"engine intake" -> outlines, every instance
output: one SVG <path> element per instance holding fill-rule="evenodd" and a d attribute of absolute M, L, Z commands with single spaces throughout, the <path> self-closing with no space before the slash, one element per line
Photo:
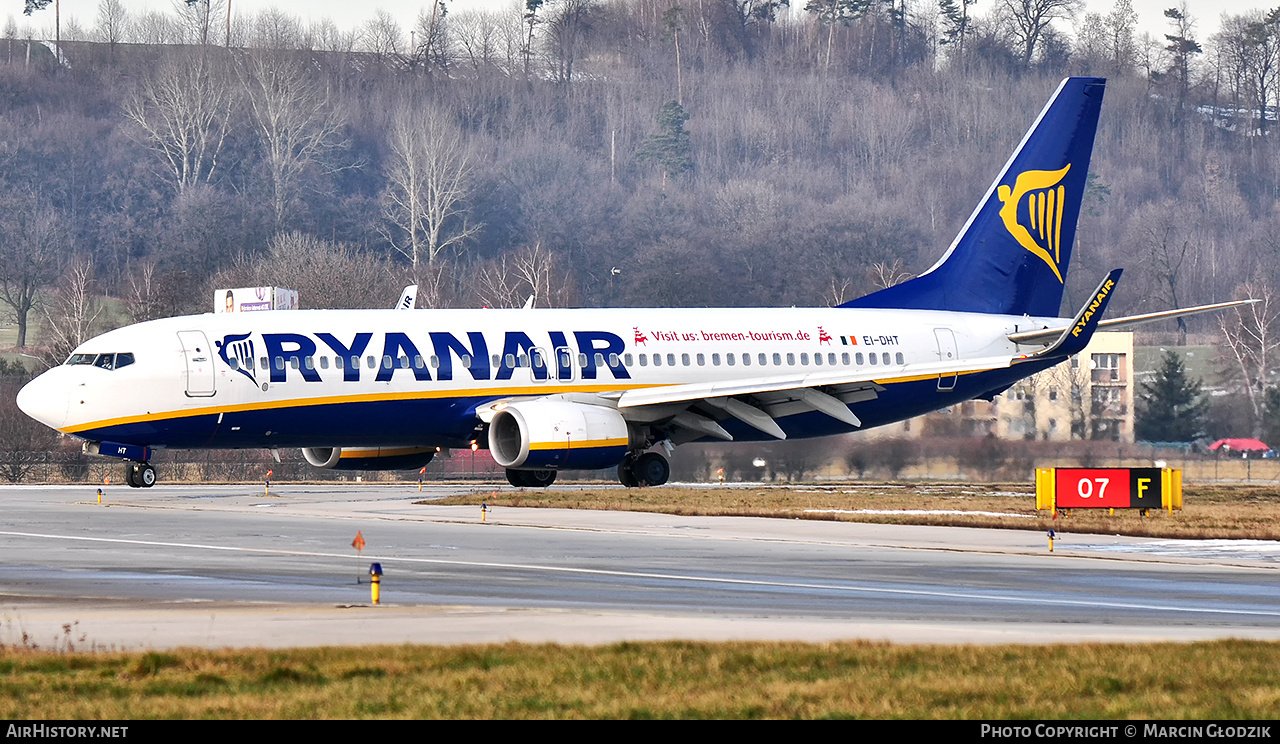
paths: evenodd
<path fill-rule="evenodd" d="M 496 463 L 506 468 L 536 470 L 559 469 L 598 469 L 612 467 L 622 461 L 630 447 L 631 432 L 626 421 L 616 409 L 561 400 L 543 399 L 513 403 L 496 413 L 491 422 L 488 435 L 489 447 Z"/>

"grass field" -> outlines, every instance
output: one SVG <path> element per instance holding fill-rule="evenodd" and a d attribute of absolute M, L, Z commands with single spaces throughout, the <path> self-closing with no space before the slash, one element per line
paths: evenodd
<path fill-rule="evenodd" d="M 469 495 L 419 503 L 425 505 L 482 504 L 508 506 L 646 511 L 686 515 L 748 516 L 1020 529 L 1175 538 L 1280 539 L 1280 493 L 1272 486 L 1189 486 L 1184 493 L 1185 509 L 1171 514 L 1151 511 L 1145 518 L 1135 510 L 1074 510 L 1054 520 L 1048 512 L 1036 512 L 1033 487 L 1023 484 L 987 485 L 945 484 L 845 484 L 834 486 L 799 486 L 787 488 L 690 489 L 674 487 L 643 489 L 480 491 Z"/>
<path fill-rule="evenodd" d="M 516 644 L 466 647 L 393 646 L 282 651 L 180 651 L 169 653 L 52 655 L 11 648 L 0 654 L 0 715 L 7 719 L 274 718 L 808 718 L 836 717 L 996 719 L 1100 718 L 1273 719 L 1280 715 L 1280 644 L 1228 641 L 1192 644 L 965 647 L 954 646 L 913 647 L 866 643 L 816 644 L 772 643 L 626 643 L 598 648 Z"/>

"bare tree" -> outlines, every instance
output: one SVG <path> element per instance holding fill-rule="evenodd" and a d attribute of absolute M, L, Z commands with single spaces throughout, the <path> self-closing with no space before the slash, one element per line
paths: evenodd
<path fill-rule="evenodd" d="M 365 24 L 364 31 L 362 38 L 364 50 L 372 54 L 377 61 L 383 65 L 399 63 L 404 46 L 403 31 L 393 17 L 384 10 L 379 10 L 372 19 Z"/>
<path fill-rule="evenodd" d="M 405 102 L 397 107 L 392 117 L 389 135 L 390 152 L 386 169 L 388 185 L 383 194 L 384 214 L 388 227 L 384 234 L 393 247 L 410 260 L 415 277 L 422 262 L 433 263 L 442 252 L 449 249 L 459 250 L 463 244 L 480 230 L 480 225 L 470 223 L 467 202 L 471 187 L 470 157 L 459 129 L 443 111 Z"/>
<path fill-rule="evenodd" d="M 342 121 L 327 99 L 313 71 L 304 65 L 299 58 L 276 50 L 269 49 L 250 52 L 239 62 L 238 71 L 246 90 L 250 113 L 262 145 L 272 188 L 272 206 L 277 230 L 285 225 L 290 206 L 297 195 L 304 172 L 311 166 L 329 167 L 331 157 L 343 144 L 341 139 Z"/>
<path fill-rule="evenodd" d="M 1141 243 L 1147 255 L 1148 263 L 1152 271 L 1158 279 L 1157 290 L 1161 300 L 1166 302 L 1176 309 L 1180 307 L 1179 287 L 1191 242 L 1189 238 L 1177 236 L 1175 226 L 1169 219 L 1155 219 L 1142 233 Z M 1179 346 L 1186 346 L 1187 326 L 1184 318 L 1177 318 Z"/>
<path fill-rule="evenodd" d="M 96 41 L 108 44 L 113 56 L 116 46 L 124 40 L 129 21 L 128 13 L 122 0 L 100 0 L 98 7 L 97 18 Z"/>
<path fill-rule="evenodd" d="M 1259 437 L 1263 427 L 1267 388 L 1273 384 L 1274 368 L 1280 348 L 1280 299 L 1271 283 L 1263 279 L 1256 279 L 1241 285 L 1237 292 L 1237 297 L 1254 299 L 1258 301 L 1219 316 L 1219 324 L 1234 371 L 1237 371 L 1253 415 L 1252 436 Z"/>
<path fill-rule="evenodd" d="M 96 334 L 103 309 L 101 301 L 95 287 L 93 263 L 82 257 L 74 260 L 69 269 L 64 272 L 51 299 L 43 307 L 44 325 L 44 344 L 47 348 L 46 357 L 51 366 L 62 362 L 79 345 Z"/>
<path fill-rule="evenodd" d="M 125 116 L 141 129 L 147 145 L 160 156 L 165 165 L 166 175 L 180 194 L 198 182 L 210 182 L 217 169 L 219 157 L 231 127 L 234 98 L 224 70 L 205 53 L 166 58 L 153 75 L 145 77 L 126 101 L 124 107 Z"/>
<path fill-rule="evenodd" d="M 190 42 L 208 46 L 212 24 L 221 17 L 228 7 L 227 0 L 172 0 L 174 11 Z"/>
<path fill-rule="evenodd" d="M 17 347 L 26 348 L 29 317 L 40 301 L 40 290 L 57 276 L 58 252 L 67 240 L 61 215 L 33 194 L 13 199 L 10 204 L 0 205 L 0 301 L 7 305 L 17 324 Z"/>
<path fill-rule="evenodd" d="M 1039 44 L 1054 21 L 1073 16 L 1081 4 L 1081 0 L 1000 0 L 999 9 L 1012 37 L 1020 48 L 1023 66 L 1030 67 Z"/>
<path fill-rule="evenodd" d="M 397 279 L 387 261 L 357 251 L 349 245 L 333 243 L 298 232 L 275 235 L 266 255 L 254 260 L 241 261 L 231 268 L 215 276 L 211 287 L 256 286 L 287 286 L 297 290 L 303 308 L 370 308 L 391 307 L 403 286 Z"/>
<path fill-rule="evenodd" d="M 881 261 L 873 263 L 869 272 L 872 283 L 878 289 L 884 289 L 911 279 L 914 275 L 906 271 L 900 259 L 895 258 L 892 263 Z"/>
<path fill-rule="evenodd" d="M 418 16 L 416 48 L 411 50 L 414 64 L 419 65 L 429 74 L 437 70 L 444 70 L 448 67 L 450 52 L 450 44 L 449 31 L 452 25 L 451 20 L 446 17 L 444 0 L 431 0 L 429 12 L 425 6 Z"/>
<path fill-rule="evenodd" d="M 479 303 L 487 307 L 520 307 L 531 300 L 536 307 L 566 307 L 573 303 L 575 295 L 573 287 L 555 255 L 539 242 L 484 263 L 475 274 L 473 290 Z"/>
<path fill-rule="evenodd" d="M 583 38 L 589 29 L 589 16 L 593 9 L 594 0 L 558 0 L 549 20 L 549 35 L 556 64 L 556 77 L 559 82 L 568 84 L 572 81 L 573 69 Z"/>
<path fill-rule="evenodd" d="M 503 41 L 502 29 L 503 19 L 501 15 L 491 13 L 469 12 L 451 16 L 451 31 L 463 57 L 474 73 L 479 74 L 497 66 L 502 55 Z M 511 71 L 509 66 L 505 71 L 508 75 Z"/>

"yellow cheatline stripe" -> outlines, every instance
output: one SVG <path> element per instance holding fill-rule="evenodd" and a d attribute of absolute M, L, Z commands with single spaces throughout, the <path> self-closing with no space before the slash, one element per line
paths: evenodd
<path fill-rule="evenodd" d="M 524 387 L 459 389 L 329 396 L 312 398 L 297 398 L 213 407 L 205 407 L 107 419 L 60 429 L 68 434 L 101 427 L 195 417 L 205 415 L 263 410 L 282 409 L 353 403 L 419 400 L 459 397 L 499 397 L 554 394 L 570 392 L 594 393 L 664 386 L 660 384 L 632 385 L 557 386 L 543 384 Z"/>
<path fill-rule="evenodd" d="M 570 441 L 564 442 L 530 442 L 530 450 L 549 450 L 565 448 L 566 444 L 569 449 L 625 446 L 630 442 L 626 437 L 610 439 Z"/>

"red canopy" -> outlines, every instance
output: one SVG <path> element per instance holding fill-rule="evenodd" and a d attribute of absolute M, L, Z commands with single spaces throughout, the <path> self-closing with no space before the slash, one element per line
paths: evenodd
<path fill-rule="evenodd" d="M 1209 450 L 1217 450 L 1220 448 L 1233 451 L 1269 451 L 1271 447 L 1257 439 L 1247 438 L 1235 438 L 1231 439 L 1221 439 L 1209 446 Z"/>

